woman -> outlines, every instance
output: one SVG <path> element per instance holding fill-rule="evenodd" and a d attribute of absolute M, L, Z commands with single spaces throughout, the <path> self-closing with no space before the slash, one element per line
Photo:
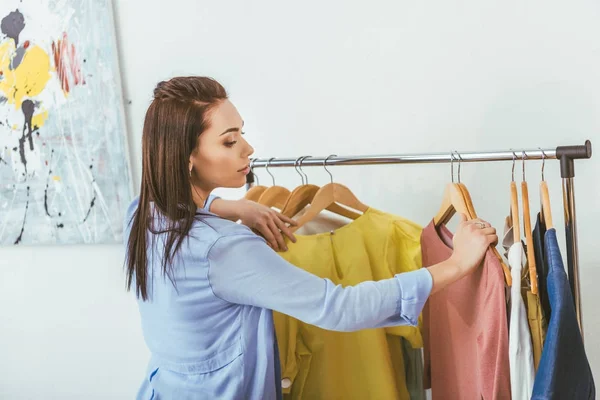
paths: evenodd
<path fill-rule="evenodd" d="M 286 250 L 283 234 L 294 240 L 288 228 L 293 221 L 265 207 L 245 201 L 227 201 L 209 196 L 216 187 L 240 187 L 244 185 L 253 149 L 243 137 L 243 121 L 220 84 L 206 77 L 179 77 L 158 84 L 145 118 L 143 133 L 143 166 L 140 196 L 129 206 L 126 221 L 128 288 L 135 287 L 146 342 L 152 354 L 145 380 L 138 394 L 138 399 L 280 399 L 279 360 L 271 309 L 325 329 L 347 331 L 415 323 L 428 296 L 476 269 L 488 246 L 497 242 L 496 230 L 482 220 L 467 222 L 463 216 L 454 238 L 454 254 L 445 262 L 384 280 L 345 287 L 313 275 L 286 262 L 274 250 Z M 265 237 L 269 244 L 246 226 L 234 223 L 239 219 Z"/>

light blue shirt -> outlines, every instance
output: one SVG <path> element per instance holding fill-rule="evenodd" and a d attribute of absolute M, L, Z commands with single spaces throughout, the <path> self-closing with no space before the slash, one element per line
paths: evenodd
<path fill-rule="evenodd" d="M 432 288 L 432 277 L 426 269 L 400 274 L 390 279 L 344 287 L 313 275 L 287 262 L 269 247 L 263 239 L 244 226 L 208 213 L 212 197 L 204 209 L 197 209 L 196 219 L 172 266 L 173 283 L 160 272 L 165 234 L 154 234 L 155 246 L 148 249 L 148 301 L 138 300 L 144 337 L 152 355 L 145 378 L 138 392 L 138 399 L 175 399 L 267 399 L 281 399 L 279 359 L 271 309 L 325 329 L 339 331 L 348 331 L 400 325 L 415 325 Z M 128 224 L 138 204 L 137 198 L 129 207 L 126 218 L 125 244 L 129 235 Z"/>

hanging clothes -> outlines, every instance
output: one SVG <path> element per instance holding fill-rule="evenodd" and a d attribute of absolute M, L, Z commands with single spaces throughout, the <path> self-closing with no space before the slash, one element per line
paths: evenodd
<path fill-rule="evenodd" d="M 595 399 L 595 386 L 592 373 L 585 351 L 575 312 L 572 294 L 569 286 L 556 236 L 556 230 L 553 228 L 546 231 L 544 241 L 548 266 L 547 286 L 551 312 L 544 349 L 537 374 L 535 379 L 532 400 Z"/>
<path fill-rule="evenodd" d="M 411 344 L 405 337 L 401 338 L 403 354 L 406 387 L 411 400 L 426 400 L 426 394 L 423 385 L 423 364 L 422 347 L 413 348 Z M 334 231 L 352 222 L 350 219 L 327 210 L 324 210 L 313 219 L 301 227 L 296 232 L 297 235 L 312 235 Z M 296 215 L 295 218 L 300 218 L 306 213 L 308 206 Z M 291 380 L 283 380 L 282 387 L 289 387 Z"/>
<path fill-rule="evenodd" d="M 531 290 L 522 290 L 522 294 L 526 299 L 525 304 L 527 315 L 529 328 L 531 336 L 531 342 L 533 351 L 534 369 L 537 372 L 541 358 L 547 330 L 547 322 L 543 314 L 539 296 L 532 293 Z"/>
<path fill-rule="evenodd" d="M 546 230 L 545 224 L 539 212 L 537 215 L 535 227 L 532 234 L 533 240 L 537 274 L 538 274 L 538 292 L 544 316 L 546 321 L 549 321 L 551 316 L 551 312 L 547 288 L 548 266 L 546 258 L 546 254 L 544 241 Z"/>
<path fill-rule="evenodd" d="M 426 394 L 423 385 L 423 373 L 424 365 L 423 367 L 422 348 L 413 348 L 409 341 L 404 338 L 402 338 L 403 357 L 405 362 L 406 384 L 408 392 L 409 392 L 410 400 L 426 400 Z"/>
<path fill-rule="evenodd" d="M 513 399 L 530 399 L 532 392 L 534 379 L 535 375 L 531 339 L 527 316 L 521 292 L 521 288 L 519 284 L 521 280 L 523 249 L 521 242 L 517 242 L 510 247 L 508 257 L 511 273 L 513 285 L 511 286 L 509 336 L 509 356 L 511 387 L 511 394 Z"/>
<path fill-rule="evenodd" d="M 502 400 L 510 398 L 510 378 L 508 352 L 508 332 L 506 311 L 504 274 L 498 260 L 489 249 L 482 266 L 475 271 L 430 297 L 423 310 L 423 332 L 425 363 L 424 387 L 432 389 L 432 399 L 455 400 L 469 399 Z M 437 229 L 433 221 L 423 231 L 421 238 L 423 266 L 430 266 L 448 259 L 452 253 L 452 233 L 443 225 Z"/>
<path fill-rule="evenodd" d="M 352 399 L 409 399 L 401 338 L 405 337 L 414 348 L 422 347 L 422 336 L 418 326 L 398 326 L 349 332 L 337 332 L 324 330 L 279 313 L 274 313 L 275 327 L 280 350 L 283 392 L 286 399 L 331 399 L 335 398 Z M 346 286 L 369 280 L 381 280 L 402 272 L 415 271 L 421 267 L 420 237 L 421 227 L 410 221 L 371 208 L 356 220 L 330 233 L 315 234 L 310 236 L 296 235 L 297 243 L 288 243 L 289 251 L 278 253 L 289 262 L 318 276 L 331 279 L 334 283 Z"/>
<path fill-rule="evenodd" d="M 523 242 L 515 244 L 513 237 L 513 228 L 510 217 L 506 217 L 502 245 L 505 250 L 505 255 L 510 264 L 513 283 L 511 289 L 509 314 L 509 358 L 511 362 L 511 389 L 513 393 L 513 398 L 530 398 L 533 381 L 539 364 L 546 335 L 547 324 L 544 318 L 539 297 L 532 293 L 527 279 L 529 276 Z M 519 383 L 521 388 L 526 387 L 528 395 L 515 397 L 515 378 Z M 533 358 L 533 372 L 529 367 L 531 354 Z M 518 299 L 517 303 L 521 303 L 525 309 L 521 309 L 520 305 L 513 302 L 514 299 Z M 526 378 L 522 380 L 518 378 L 524 373 Z M 519 373 L 512 365 L 518 365 Z M 513 282 L 520 282 L 520 286 L 516 286 Z M 515 246 L 521 247 L 519 251 Z M 512 311 L 515 307 L 517 311 Z"/>

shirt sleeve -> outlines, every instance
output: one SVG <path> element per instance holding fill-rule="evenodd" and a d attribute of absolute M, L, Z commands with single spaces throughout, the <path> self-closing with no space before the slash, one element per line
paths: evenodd
<path fill-rule="evenodd" d="M 205 210 L 210 212 L 210 208 L 212 204 L 213 201 L 220 198 L 221 197 L 216 196 L 211 194 L 207 199 L 203 208 Z"/>
<path fill-rule="evenodd" d="M 399 325 L 416 325 L 423 306 L 429 295 L 432 285 L 432 278 L 428 270 L 424 269 L 397 275 L 393 278 L 376 281 L 366 281 L 354 286 L 335 285 L 331 280 L 318 277 L 289 263 L 268 247 L 262 238 L 249 233 L 224 236 L 218 239 L 209 251 L 209 280 L 215 295 L 228 302 L 255 306 L 274 310 L 327 330 L 342 331 L 350 331 Z"/>
<path fill-rule="evenodd" d="M 386 276 L 409 272 L 417 270 L 422 267 L 422 261 L 420 239 L 422 228 L 413 222 L 394 215 L 395 220 L 387 236 L 386 257 L 387 269 L 389 275 Z M 423 347 L 423 342 L 421 329 L 423 320 L 421 315 L 418 326 L 395 326 L 386 328 L 386 334 L 401 336 L 408 340 L 414 349 Z"/>

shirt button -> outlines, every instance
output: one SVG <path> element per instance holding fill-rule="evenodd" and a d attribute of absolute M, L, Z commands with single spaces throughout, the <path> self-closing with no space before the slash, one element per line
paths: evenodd
<path fill-rule="evenodd" d="M 289 378 L 285 378 L 281 380 L 281 385 L 283 389 L 286 389 L 290 387 L 292 382 L 291 381 Z"/>

